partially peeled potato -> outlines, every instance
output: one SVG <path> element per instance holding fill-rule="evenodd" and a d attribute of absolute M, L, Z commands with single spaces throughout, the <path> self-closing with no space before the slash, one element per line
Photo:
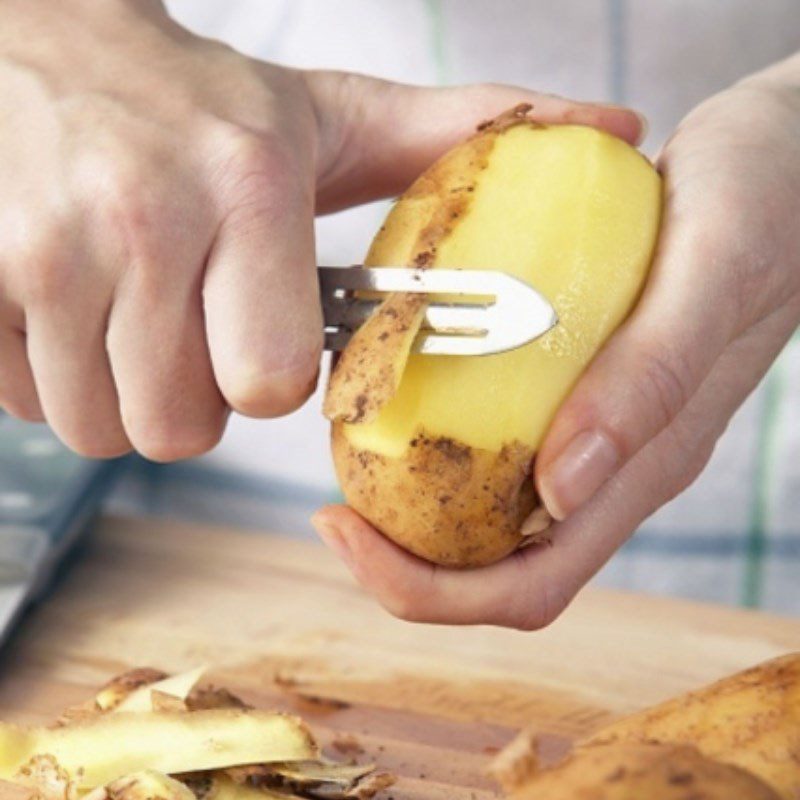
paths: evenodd
<path fill-rule="evenodd" d="M 560 319 L 557 326 L 543 337 L 519 349 L 494 355 L 471 357 L 416 355 L 409 352 L 424 316 L 418 298 L 393 294 L 353 337 L 333 371 L 324 410 L 333 423 L 332 446 L 337 473 L 348 504 L 392 540 L 425 559 L 448 567 L 476 567 L 499 560 L 526 542 L 544 539 L 549 518 L 539 505 L 532 478 L 534 459 L 553 415 L 593 356 L 633 308 L 644 284 L 657 240 L 661 203 L 660 179 L 652 165 L 634 148 L 607 133 L 576 125 L 542 126 L 528 119 L 526 107 L 519 107 L 489 123 L 434 164 L 397 201 L 370 248 L 365 265 L 501 270 L 528 282 L 549 299 Z"/>

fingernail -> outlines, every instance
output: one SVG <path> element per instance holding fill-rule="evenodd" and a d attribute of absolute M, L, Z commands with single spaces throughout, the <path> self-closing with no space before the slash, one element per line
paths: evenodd
<path fill-rule="evenodd" d="M 620 462 L 620 456 L 610 439 L 599 431 L 585 431 L 576 435 L 568 444 L 539 480 L 539 487 L 541 498 L 550 514 L 557 520 L 562 520 L 592 497 L 596 492 L 615 472 Z"/>
<path fill-rule="evenodd" d="M 352 568 L 354 564 L 351 550 L 346 540 L 339 530 L 324 518 L 315 515 L 311 520 L 312 524 L 322 539 L 341 559 L 348 567 Z"/>
<path fill-rule="evenodd" d="M 523 522 L 520 528 L 520 533 L 522 537 L 532 543 L 541 539 L 541 534 L 545 532 L 550 526 L 553 520 L 551 515 L 543 505 L 540 505 L 533 510 Z"/>

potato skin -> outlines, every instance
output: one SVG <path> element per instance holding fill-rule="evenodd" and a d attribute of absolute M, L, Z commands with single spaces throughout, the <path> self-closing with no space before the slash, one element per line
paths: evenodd
<path fill-rule="evenodd" d="M 772 660 L 619 721 L 599 732 L 589 741 L 602 743 L 652 741 L 676 744 L 692 744 L 707 756 L 748 770 L 774 787 L 785 800 L 796 800 L 800 795 L 800 652 Z"/>
<path fill-rule="evenodd" d="M 355 424 L 371 421 L 395 394 L 408 358 L 409 351 L 425 314 L 427 299 L 425 295 L 396 293 L 389 296 L 376 311 L 353 335 L 346 348 L 335 360 L 323 406 L 323 414 L 332 421 L 342 421 Z M 375 348 L 375 339 L 383 343 L 380 348 Z"/>
<path fill-rule="evenodd" d="M 449 439 L 429 438 L 420 432 L 402 460 L 391 458 L 374 452 L 355 448 L 347 439 L 341 421 L 332 422 L 332 453 L 337 475 L 348 504 L 396 543 L 430 562 L 453 568 L 479 567 L 502 559 L 526 541 L 520 527 L 538 505 L 532 479 L 533 450 L 517 443 L 506 445 L 500 453 L 466 447 Z M 439 243 L 448 236 L 467 212 L 478 177 L 486 165 L 497 135 L 515 124 L 537 125 L 525 117 L 530 107 L 523 104 L 479 128 L 479 132 L 461 147 L 451 150 L 416 180 L 403 195 L 404 204 L 396 205 L 392 230 L 385 224 L 376 235 L 364 264 L 371 265 L 382 262 L 374 255 L 382 250 L 383 242 L 407 228 L 410 234 L 404 263 L 424 269 L 434 264 Z M 418 218 L 427 218 L 426 224 L 419 229 Z"/>
<path fill-rule="evenodd" d="M 539 287 L 557 306 L 561 325 L 546 341 L 531 343 L 528 350 L 468 360 L 454 368 L 448 360 L 421 362 L 412 355 L 394 394 L 385 392 L 399 372 L 393 353 L 379 353 L 380 342 L 367 342 L 357 333 L 344 352 L 332 374 L 324 414 L 333 421 L 332 448 L 339 481 L 348 503 L 393 542 L 434 563 L 453 568 L 479 567 L 498 561 L 527 543 L 545 541 L 551 518 L 537 500 L 532 479 L 533 458 L 557 409 L 597 348 L 631 309 L 643 285 L 655 243 L 660 210 L 660 180 L 646 159 L 609 135 L 569 124 L 557 132 L 528 119 L 529 106 L 523 104 L 481 126 L 473 137 L 452 149 L 415 181 L 393 207 L 364 260 L 366 266 L 403 265 L 425 268 L 499 268 Z M 519 390 L 531 386 L 531 401 Z"/>
<path fill-rule="evenodd" d="M 404 458 L 392 458 L 353 447 L 338 423 L 332 427 L 332 449 L 336 470 L 348 504 L 380 530 L 389 531 L 395 542 L 417 555 L 439 565 L 455 568 L 479 567 L 497 561 L 523 544 L 522 524 L 538 505 L 532 477 L 534 451 L 520 444 L 507 445 L 498 453 L 468 447 L 450 439 L 419 434 L 412 440 Z M 397 499 L 394 503 L 385 502 L 389 497 Z"/>
<path fill-rule="evenodd" d="M 779 796 L 768 785 L 744 770 L 708 759 L 692 747 L 649 744 L 597 745 L 580 749 L 560 764 L 537 775 L 511 795 L 512 800 L 633 800 L 779 800 Z"/>

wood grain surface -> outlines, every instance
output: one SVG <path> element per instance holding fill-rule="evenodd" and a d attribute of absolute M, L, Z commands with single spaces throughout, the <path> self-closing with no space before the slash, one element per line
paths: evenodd
<path fill-rule="evenodd" d="M 143 664 L 174 671 L 206 663 L 214 683 L 226 685 L 257 705 L 301 712 L 333 755 L 373 760 L 401 778 L 386 795 L 399 800 L 418 798 L 489 799 L 496 789 L 483 773 L 489 758 L 523 726 L 532 725 L 555 751 L 616 716 L 787 651 L 800 649 L 800 620 L 660 598 L 588 589 L 550 629 L 536 633 L 414 625 L 393 619 L 365 596 L 331 555 L 320 547 L 283 537 L 155 520 L 105 519 L 69 564 L 45 601 L 30 612 L 0 659 L 0 719 L 45 723 L 67 705 L 82 700 L 114 673 Z"/>

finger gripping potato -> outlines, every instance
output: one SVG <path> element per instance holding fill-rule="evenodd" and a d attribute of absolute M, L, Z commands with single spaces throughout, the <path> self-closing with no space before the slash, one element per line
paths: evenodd
<path fill-rule="evenodd" d="M 366 265 L 502 270 L 532 284 L 552 302 L 560 324 L 542 338 L 514 351 L 482 357 L 425 356 L 408 353 L 421 318 L 419 301 L 401 312 L 402 336 L 387 336 L 379 323 L 367 324 L 352 338 L 332 374 L 324 412 L 333 421 L 332 446 L 335 465 L 347 502 L 391 539 L 425 559 L 451 567 L 476 567 L 498 560 L 526 542 L 526 534 L 547 538 L 540 512 L 535 526 L 522 527 L 539 506 L 532 482 L 533 461 L 553 415 L 597 350 L 631 310 L 642 289 L 655 246 L 659 223 L 661 195 L 659 177 L 648 161 L 626 143 L 598 130 L 574 125 L 541 126 L 526 118 L 527 107 L 520 107 L 487 124 L 426 171 L 397 202 L 376 237 L 365 261 Z"/>

